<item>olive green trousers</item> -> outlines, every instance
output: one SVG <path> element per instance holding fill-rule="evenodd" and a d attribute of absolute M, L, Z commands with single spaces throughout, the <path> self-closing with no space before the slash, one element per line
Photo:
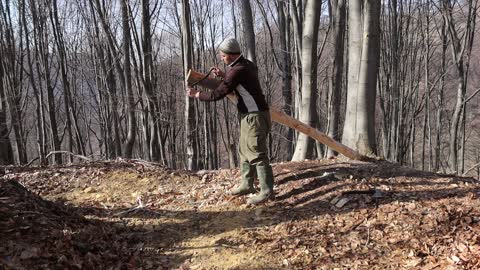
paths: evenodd
<path fill-rule="evenodd" d="M 267 137 L 271 127 L 270 111 L 260 111 L 240 115 L 240 141 L 239 146 L 240 162 L 240 166 L 242 178 L 242 185 L 248 184 L 247 185 L 252 188 L 255 175 L 256 174 L 259 180 L 261 191 L 261 193 L 273 193 L 273 173 L 270 165 L 268 156 Z"/>

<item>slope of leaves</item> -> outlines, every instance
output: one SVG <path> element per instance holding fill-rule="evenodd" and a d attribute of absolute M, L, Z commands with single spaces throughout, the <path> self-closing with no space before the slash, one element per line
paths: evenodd
<path fill-rule="evenodd" d="M 0 237 L 1 241 L 0 248 L 0 263 L 8 269 L 72 269 L 121 269 L 132 264 L 128 260 L 132 258 L 127 244 L 124 240 L 117 236 L 117 232 L 111 227 L 94 221 L 88 220 L 61 204 L 47 201 L 27 190 L 15 180 L 0 180 Z"/>

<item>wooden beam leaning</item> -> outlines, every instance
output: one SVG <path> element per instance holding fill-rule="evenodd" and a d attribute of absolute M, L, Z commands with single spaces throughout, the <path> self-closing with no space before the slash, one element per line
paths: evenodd
<path fill-rule="evenodd" d="M 286 114 L 274 106 L 270 106 L 271 120 L 303 133 L 347 157 L 356 160 L 368 160 L 369 158 L 346 146 L 336 141 L 325 134 L 310 126 Z M 217 88 L 222 81 L 209 77 L 205 74 L 190 70 L 187 76 L 187 82 L 191 85 L 198 85 L 212 90 Z M 227 96 L 232 102 L 237 103 L 237 98 L 234 93 L 227 95 Z"/>

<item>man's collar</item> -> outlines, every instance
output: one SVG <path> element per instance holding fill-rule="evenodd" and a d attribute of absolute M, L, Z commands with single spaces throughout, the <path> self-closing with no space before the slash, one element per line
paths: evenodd
<path fill-rule="evenodd" d="M 240 60 L 243 56 L 243 54 L 240 54 L 239 57 L 238 57 L 228 66 L 232 67 L 240 61 Z"/>

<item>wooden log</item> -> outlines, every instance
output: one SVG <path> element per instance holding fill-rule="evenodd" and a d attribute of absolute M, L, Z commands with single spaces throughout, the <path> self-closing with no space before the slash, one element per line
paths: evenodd
<path fill-rule="evenodd" d="M 270 106 L 270 113 L 272 121 L 276 122 L 303 133 L 336 151 L 351 159 L 358 160 L 368 160 L 368 157 L 360 154 L 356 151 L 336 141 L 325 134 L 310 126 L 286 114 L 274 106 Z M 222 81 L 209 77 L 205 74 L 190 70 L 187 76 L 187 82 L 191 85 L 198 85 L 212 90 L 217 88 Z M 237 102 L 237 98 L 234 93 L 227 95 L 227 97 L 236 104 Z"/>

